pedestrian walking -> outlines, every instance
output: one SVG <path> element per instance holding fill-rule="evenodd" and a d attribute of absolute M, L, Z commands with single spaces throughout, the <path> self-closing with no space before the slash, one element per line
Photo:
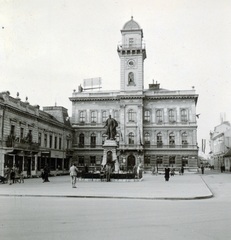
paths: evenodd
<path fill-rule="evenodd" d="M 10 178 L 9 185 L 12 185 L 13 182 L 14 184 L 15 180 L 15 166 L 14 164 L 10 171 Z"/>
<path fill-rule="evenodd" d="M 49 176 L 50 170 L 47 164 L 46 164 L 43 170 L 43 183 L 46 182 L 50 182 L 48 178 Z"/>
<path fill-rule="evenodd" d="M 170 174 L 170 168 L 167 166 L 165 169 L 165 173 L 164 178 L 165 176 L 165 181 L 169 181 L 170 176 L 169 172 Z"/>
<path fill-rule="evenodd" d="M 69 170 L 70 176 L 71 178 L 72 188 L 76 188 L 76 181 L 78 170 L 78 168 L 77 168 L 75 163 L 72 163 L 72 165 Z"/>
<path fill-rule="evenodd" d="M 204 166 L 202 164 L 201 169 L 203 175 L 204 173 Z"/>
<path fill-rule="evenodd" d="M 111 171 L 111 167 L 110 163 L 107 163 L 106 168 L 106 179 L 108 183 L 110 180 Z"/>
<path fill-rule="evenodd" d="M 155 169 L 155 174 L 157 177 L 158 173 L 158 166 L 156 166 Z"/>
<path fill-rule="evenodd" d="M 181 172 L 182 176 L 184 173 L 184 168 L 185 167 L 181 166 Z"/>

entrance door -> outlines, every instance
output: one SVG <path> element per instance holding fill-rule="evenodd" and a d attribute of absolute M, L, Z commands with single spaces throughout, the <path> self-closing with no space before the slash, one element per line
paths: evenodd
<path fill-rule="evenodd" d="M 133 167 L 135 166 L 135 157 L 133 155 L 129 155 L 128 157 L 127 164 L 127 169 L 131 171 L 133 171 Z"/>

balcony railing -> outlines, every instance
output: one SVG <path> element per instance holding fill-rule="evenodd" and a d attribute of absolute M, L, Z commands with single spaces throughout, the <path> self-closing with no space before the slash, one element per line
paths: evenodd
<path fill-rule="evenodd" d="M 118 51 L 123 50 L 131 50 L 129 49 L 134 50 L 141 49 L 145 49 L 145 44 L 143 43 L 139 43 L 141 44 L 119 44 L 117 45 L 117 49 Z"/>
<path fill-rule="evenodd" d="M 186 148 L 191 149 L 197 149 L 197 147 L 196 145 L 182 144 L 183 145 L 170 144 L 169 145 L 159 144 L 161 143 L 153 145 L 149 144 L 121 144 L 118 142 L 117 141 L 117 145 L 119 149 L 126 149 L 130 150 L 132 149 L 136 150 L 145 149 L 160 149 L 158 148 L 165 149 L 172 149 L 170 148 L 178 149 L 182 149 Z M 96 148 L 99 149 L 103 149 L 103 144 L 79 144 L 81 143 L 74 145 L 73 147 L 88 149 Z"/>

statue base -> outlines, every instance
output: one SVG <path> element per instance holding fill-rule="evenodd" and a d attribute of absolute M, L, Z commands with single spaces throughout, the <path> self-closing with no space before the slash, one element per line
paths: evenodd
<path fill-rule="evenodd" d="M 117 159 L 116 151 L 117 147 L 117 144 L 115 140 L 109 140 L 109 139 L 105 141 L 103 147 L 104 151 L 103 154 L 103 158 L 102 165 L 105 166 L 108 162 L 110 163 L 114 163 L 114 169 L 117 173 L 119 170 L 119 163 Z"/>

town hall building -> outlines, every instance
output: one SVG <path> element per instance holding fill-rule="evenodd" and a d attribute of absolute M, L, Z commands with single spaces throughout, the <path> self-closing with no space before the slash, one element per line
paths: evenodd
<path fill-rule="evenodd" d="M 120 89 L 108 91 L 92 90 L 84 90 L 81 86 L 78 91 L 74 91 L 70 99 L 72 103 L 72 116 L 71 120 L 74 133 L 73 138 L 73 156 L 72 160 L 80 167 L 86 164 L 93 168 L 97 168 L 101 166 L 103 155 L 103 145 L 106 138 L 104 125 L 110 114 L 118 123 L 116 139 L 117 145 L 117 157 L 121 169 L 128 170 L 132 169 L 134 165 L 141 163 L 145 169 L 149 169 L 153 166 L 164 167 L 168 165 L 172 167 L 181 167 L 182 165 L 190 170 L 195 171 L 197 167 L 198 156 L 197 135 L 196 106 L 198 98 L 195 89 L 187 90 L 170 90 L 162 89 L 159 83 L 150 83 L 148 89 L 144 89 L 144 61 L 147 57 L 145 45 L 143 41 L 143 31 L 138 23 L 131 18 L 123 27 L 121 31 L 122 39 L 121 44 L 118 45 L 117 52 L 120 59 Z"/>

